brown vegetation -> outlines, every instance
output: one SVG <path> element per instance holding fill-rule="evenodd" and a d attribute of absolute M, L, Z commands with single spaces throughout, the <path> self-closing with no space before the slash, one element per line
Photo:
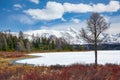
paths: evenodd
<path fill-rule="evenodd" d="M 13 64 L 9 62 L 12 60 L 14 60 L 18 58 L 23 58 L 28 57 L 24 54 L 26 53 L 20 52 L 0 52 L 0 66 L 4 65 L 5 66 L 6 66 Z"/>
<path fill-rule="evenodd" d="M 94 65 L 82 65 L 76 64 L 74 65 L 68 66 L 64 67 L 66 66 L 61 66 L 57 65 L 57 66 L 46 67 L 42 66 L 43 67 L 37 66 L 28 66 L 26 65 L 20 66 L 21 65 L 17 66 L 0 66 L 0 80 L 119 80 L 120 78 L 120 66 L 118 65 L 112 65 L 108 64 L 104 66 L 98 66 L 97 70 Z"/>
<path fill-rule="evenodd" d="M 0 58 L 15 58 L 24 57 L 25 55 L 24 54 L 26 53 L 20 52 L 0 52 Z"/>

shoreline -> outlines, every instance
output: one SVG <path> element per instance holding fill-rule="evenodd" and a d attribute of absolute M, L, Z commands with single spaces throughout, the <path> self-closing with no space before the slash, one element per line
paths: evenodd
<path fill-rule="evenodd" d="M 9 62 L 13 65 L 24 65 L 35 66 L 34 64 L 21 63 L 16 62 L 16 61 L 21 60 L 31 59 L 39 57 L 43 57 L 41 56 L 35 56 L 29 55 L 27 54 L 28 57 L 18 58 L 13 60 L 7 61 Z"/>

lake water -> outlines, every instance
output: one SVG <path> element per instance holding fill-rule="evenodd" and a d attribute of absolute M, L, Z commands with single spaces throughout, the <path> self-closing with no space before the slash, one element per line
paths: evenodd
<path fill-rule="evenodd" d="M 77 63 L 84 64 L 89 64 L 94 63 L 94 51 L 89 51 L 85 52 L 58 52 L 42 53 L 36 53 L 30 54 L 28 55 L 37 56 L 41 56 L 39 57 L 27 59 L 25 59 L 14 61 L 17 63 L 30 64 L 42 66 L 43 65 L 47 66 L 54 65 L 58 65 L 56 64 L 63 65 L 69 65 Z M 116 64 L 120 64 L 120 50 L 116 51 L 98 51 L 98 64 L 102 64 L 103 65 L 107 63 Z"/>

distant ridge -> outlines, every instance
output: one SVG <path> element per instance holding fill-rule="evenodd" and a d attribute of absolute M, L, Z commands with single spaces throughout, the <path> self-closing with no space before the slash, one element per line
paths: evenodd
<path fill-rule="evenodd" d="M 52 36 L 59 38 L 64 38 L 68 43 L 73 44 L 85 44 L 87 43 L 83 40 L 82 39 L 80 36 L 80 32 L 75 29 L 71 27 L 69 28 L 68 29 L 63 31 L 53 30 L 42 29 L 40 30 L 33 30 L 24 32 L 24 34 L 29 35 L 33 36 L 31 35 L 35 34 L 33 35 L 39 37 L 44 37 L 48 38 Z M 106 40 L 104 42 L 108 44 L 111 44 L 120 43 L 120 33 L 116 34 L 110 34 L 104 33 L 100 36 L 103 38 L 106 37 Z M 27 38 L 31 39 L 31 37 L 29 37 Z M 107 38 L 106 36 L 107 34 Z"/>

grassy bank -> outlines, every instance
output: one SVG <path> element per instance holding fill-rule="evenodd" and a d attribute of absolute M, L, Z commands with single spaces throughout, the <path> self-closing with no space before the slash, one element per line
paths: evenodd
<path fill-rule="evenodd" d="M 31 56 L 25 55 L 28 53 L 24 52 L 0 52 L 0 65 L 6 65 L 4 66 L 12 65 L 11 61 L 18 59 L 27 58 L 33 57 Z"/>

